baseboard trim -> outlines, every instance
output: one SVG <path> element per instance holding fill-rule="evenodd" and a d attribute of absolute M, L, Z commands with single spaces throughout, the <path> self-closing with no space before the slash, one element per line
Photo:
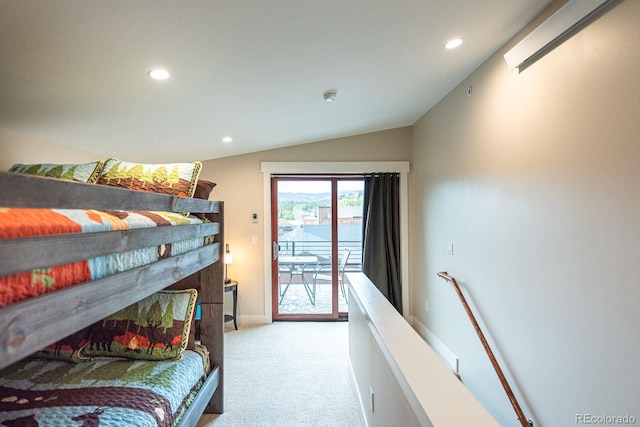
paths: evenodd
<path fill-rule="evenodd" d="M 458 377 L 459 375 L 459 358 L 446 346 L 424 325 L 420 321 L 414 317 L 412 320 L 412 326 L 416 331 L 435 351 Z"/>
<path fill-rule="evenodd" d="M 273 323 L 270 316 L 258 315 L 245 315 L 241 316 L 238 316 L 238 325 L 264 325 Z"/>

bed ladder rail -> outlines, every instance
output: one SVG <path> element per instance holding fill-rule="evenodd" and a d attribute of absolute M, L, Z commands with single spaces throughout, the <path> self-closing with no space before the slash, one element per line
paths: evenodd
<path fill-rule="evenodd" d="M 467 314 L 488 356 L 514 410 L 517 416 L 519 422 L 522 427 L 533 427 L 533 421 L 525 417 L 524 413 L 517 400 L 510 386 L 483 333 L 460 288 L 455 278 L 451 276 L 446 272 L 438 272 L 437 275 L 447 281 L 452 283 Z"/>

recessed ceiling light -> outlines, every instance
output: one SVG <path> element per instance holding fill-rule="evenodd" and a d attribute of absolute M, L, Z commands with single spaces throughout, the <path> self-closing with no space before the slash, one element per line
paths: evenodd
<path fill-rule="evenodd" d="M 451 40 L 445 44 L 445 48 L 449 49 L 453 49 L 460 46 L 463 42 L 463 39 L 461 38 L 456 38 Z"/>
<path fill-rule="evenodd" d="M 232 137 L 226 136 L 222 138 L 222 142 L 225 143 L 229 143 L 233 141 Z"/>
<path fill-rule="evenodd" d="M 164 69 L 153 69 L 148 72 L 149 76 L 154 79 L 159 80 L 163 80 L 168 79 L 170 75 L 168 71 Z"/>

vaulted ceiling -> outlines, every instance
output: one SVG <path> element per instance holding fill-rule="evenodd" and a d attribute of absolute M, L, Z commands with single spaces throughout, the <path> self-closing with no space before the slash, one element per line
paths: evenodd
<path fill-rule="evenodd" d="M 320 1 L 298 0 L 0 0 L 0 127 L 102 155 L 137 161 L 171 161 L 204 160 L 411 125 L 549 4 L 550 0 L 326 0 Z M 160 81 L 149 79 L 148 70 L 161 67 L 169 70 L 170 78 Z M 458 49 L 445 50 L 445 42 L 459 36 L 465 41 Z M 333 88 L 338 92 L 335 102 L 324 102 L 323 93 Z M 224 136 L 233 137 L 233 142 L 222 142 Z"/>

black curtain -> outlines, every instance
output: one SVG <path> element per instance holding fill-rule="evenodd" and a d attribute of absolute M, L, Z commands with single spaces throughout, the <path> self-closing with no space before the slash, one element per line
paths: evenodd
<path fill-rule="evenodd" d="M 363 271 L 385 296 L 396 309 L 402 315 L 402 304 L 400 264 L 400 217 L 399 213 L 400 191 L 400 177 L 398 173 L 377 173 L 370 175 L 365 175 L 364 183 L 363 232 Z"/>

